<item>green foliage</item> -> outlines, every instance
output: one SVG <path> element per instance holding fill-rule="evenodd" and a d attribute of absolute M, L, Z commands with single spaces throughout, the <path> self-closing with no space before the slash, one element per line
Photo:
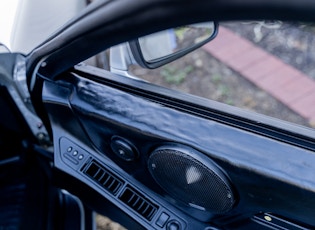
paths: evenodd
<path fill-rule="evenodd" d="M 192 72 L 194 68 L 193 67 L 192 65 L 189 65 L 182 69 L 177 69 L 176 67 L 172 66 L 167 66 L 162 69 L 160 73 L 163 78 L 164 78 L 166 82 L 170 84 L 174 84 L 178 85 L 182 83 L 184 81 L 188 74 Z"/>
<path fill-rule="evenodd" d="M 225 85 L 221 84 L 218 86 L 218 90 L 221 96 L 225 96 L 225 97 L 229 95 L 230 93 L 229 88 Z"/>
<path fill-rule="evenodd" d="M 217 73 L 213 75 L 211 79 L 212 79 L 212 81 L 216 84 L 220 82 L 222 78 L 223 77 L 219 74 Z"/>
<path fill-rule="evenodd" d="M 233 105 L 231 106 L 235 105 L 234 101 L 231 99 L 229 98 L 225 100 L 224 103 L 228 104 L 229 105 Z"/>
<path fill-rule="evenodd" d="M 184 39 L 184 35 L 187 29 L 186 27 L 179 27 L 175 29 L 175 31 L 176 37 L 180 40 L 178 41 L 182 41 Z"/>

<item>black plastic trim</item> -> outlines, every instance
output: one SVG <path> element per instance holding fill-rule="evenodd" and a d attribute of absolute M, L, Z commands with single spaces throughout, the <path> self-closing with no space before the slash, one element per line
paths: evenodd
<path fill-rule="evenodd" d="M 116 195 L 120 190 L 124 184 L 124 180 L 115 176 L 106 169 L 93 160 L 84 170 L 84 174 L 88 176 L 95 182 L 114 195 Z"/>
<path fill-rule="evenodd" d="M 155 215 L 158 209 L 158 206 L 154 204 L 139 193 L 136 190 L 129 186 L 127 186 L 119 197 L 120 200 L 131 208 L 143 217 L 149 221 L 151 221 Z"/>
<path fill-rule="evenodd" d="M 153 184 L 154 181 L 145 170 L 149 154 L 159 145 L 169 142 L 175 142 L 187 145 L 201 152 L 204 157 L 209 157 L 225 170 L 240 197 L 238 205 L 223 217 L 211 217 L 211 223 L 215 223 L 219 226 L 224 225 L 227 221 L 232 222 L 244 220 L 260 212 L 269 212 L 314 225 L 313 212 L 314 195 L 313 170 L 315 164 L 314 153 L 288 144 L 247 131 L 184 112 L 153 102 L 144 95 L 136 96 L 136 88 L 141 85 L 145 88 L 146 84 L 141 83 L 129 79 L 119 78 L 126 89 L 128 85 L 135 91 L 131 93 L 93 82 L 79 76 L 80 71 L 76 71 L 77 74 L 70 74 L 58 82 L 45 84 L 44 91 L 44 102 L 52 123 L 55 138 L 56 152 L 59 152 L 58 139 L 65 135 L 90 153 L 92 157 L 114 169 L 142 194 L 149 197 L 154 202 L 170 210 L 182 219 L 186 221 L 188 229 L 201 229 L 194 226 L 203 225 L 202 221 L 194 220 L 189 216 L 174 207 L 174 203 L 168 203 L 161 190 Z M 81 173 L 68 166 L 61 158 L 60 154 L 55 154 L 55 164 L 57 168 L 67 173 L 83 184 L 87 184 L 104 197 L 96 201 L 90 194 L 82 192 L 81 197 L 103 203 L 108 199 L 119 208 L 125 208 L 126 213 L 144 226 L 148 226 L 148 221 L 138 215 L 132 210 Z M 135 145 L 139 151 L 139 160 L 131 162 L 127 162 L 120 159 L 111 152 L 109 144 L 113 135 L 122 136 Z M 218 106 L 217 110 L 228 112 L 228 107 L 198 99 L 205 103 L 203 108 L 215 109 L 214 105 Z M 104 72 L 106 77 L 117 80 L 117 76 Z M 71 92 L 66 94 L 62 93 L 66 84 Z M 188 95 L 180 94 L 182 100 L 188 99 Z M 156 89 L 161 89 L 160 93 L 164 93 L 164 88 L 150 86 Z M 151 224 L 156 222 L 157 217 L 153 217 Z M 157 216 L 163 211 L 159 209 Z M 89 75 L 81 73 L 84 77 Z"/>
<path fill-rule="evenodd" d="M 75 67 L 74 75 L 83 77 L 121 90 L 147 99 L 153 102 L 187 113 L 212 120 L 248 131 L 287 143 L 310 150 L 315 151 L 315 130 L 281 120 L 241 109 L 236 107 L 198 97 L 151 84 L 143 81 L 136 80 L 113 74 L 103 70 L 94 67 L 82 65 L 79 65 Z"/>

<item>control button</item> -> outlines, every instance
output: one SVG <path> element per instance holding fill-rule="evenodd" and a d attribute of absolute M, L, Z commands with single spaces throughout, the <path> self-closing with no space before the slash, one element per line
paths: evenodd
<path fill-rule="evenodd" d="M 78 155 L 78 151 L 76 149 L 73 153 L 73 156 L 77 156 Z"/>
<path fill-rule="evenodd" d="M 72 147 L 68 147 L 67 152 L 71 152 L 72 151 Z"/>
<path fill-rule="evenodd" d="M 114 136 L 111 141 L 111 145 L 110 145 L 113 152 L 120 158 L 126 161 L 130 161 L 135 160 L 138 156 L 138 152 L 136 148 L 131 143 L 124 139 L 120 137 Z"/>
<path fill-rule="evenodd" d="M 73 164 L 78 165 L 79 163 L 77 160 L 67 154 L 64 154 L 64 157 Z"/>
<path fill-rule="evenodd" d="M 81 155 L 78 156 L 78 159 L 81 160 L 85 157 L 81 154 Z"/>
<path fill-rule="evenodd" d="M 179 230 L 181 229 L 181 225 L 178 221 L 174 220 L 170 220 L 172 221 L 169 221 L 166 227 L 167 230 Z"/>
<path fill-rule="evenodd" d="M 163 212 L 160 216 L 156 222 L 156 226 L 157 225 L 162 228 L 163 228 L 166 223 L 168 220 L 170 216 L 167 214 Z"/>

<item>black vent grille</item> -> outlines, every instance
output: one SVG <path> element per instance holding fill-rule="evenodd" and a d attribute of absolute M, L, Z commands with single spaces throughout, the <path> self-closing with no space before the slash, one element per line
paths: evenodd
<path fill-rule="evenodd" d="M 131 188 L 127 186 L 119 198 L 122 201 L 135 211 L 145 218 L 146 219 L 150 221 L 152 219 L 158 208 L 159 207 L 153 204 Z"/>
<path fill-rule="evenodd" d="M 92 161 L 89 166 L 88 166 L 84 172 L 84 173 L 104 188 L 109 192 L 115 195 L 117 194 L 124 183 L 124 181 L 115 176 L 97 163 L 93 161 Z"/>

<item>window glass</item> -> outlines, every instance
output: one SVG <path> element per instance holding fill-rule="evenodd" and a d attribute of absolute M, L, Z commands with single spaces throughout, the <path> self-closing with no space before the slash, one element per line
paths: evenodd
<path fill-rule="evenodd" d="M 155 69 L 146 69 L 136 65 L 129 66 L 129 73 L 154 84 L 213 100 L 294 123 L 304 126 L 314 128 L 315 124 L 315 69 L 313 65 L 315 57 L 315 25 L 305 23 L 291 23 L 279 21 L 247 21 L 245 22 L 228 22 L 220 23 L 218 36 L 212 41 L 191 53 L 171 63 Z M 97 62 L 96 66 L 107 69 L 109 68 L 110 53 L 107 51 L 96 58 Z"/>
<path fill-rule="evenodd" d="M 153 70 L 148 70 L 132 65 L 131 73 L 152 83 L 166 87 L 235 106 L 309 127 L 315 127 L 315 71 L 313 63 L 315 52 L 315 28 L 312 24 L 292 23 L 287 23 L 279 21 L 252 21 L 246 22 L 220 23 L 218 36 L 203 47 L 172 63 Z"/>

